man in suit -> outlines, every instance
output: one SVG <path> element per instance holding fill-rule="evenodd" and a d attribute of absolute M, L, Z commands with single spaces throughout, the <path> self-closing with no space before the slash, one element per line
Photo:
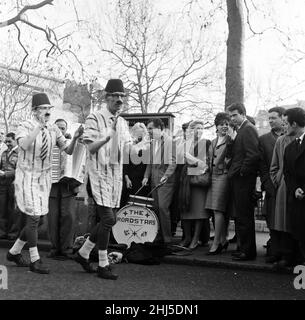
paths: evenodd
<path fill-rule="evenodd" d="M 15 172 L 18 156 L 18 147 L 15 139 L 15 135 L 12 131 L 6 135 L 6 139 L 5 141 L 7 148 L 0 157 L 0 239 L 16 240 L 19 228 L 19 216 L 18 212 L 15 207 L 14 187 L 13 183 L 15 176 Z"/>
<path fill-rule="evenodd" d="M 62 260 L 71 259 L 74 228 L 74 221 L 75 219 L 74 214 L 76 203 L 74 198 L 77 193 L 76 186 L 72 184 L 70 179 L 60 180 L 61 173 L 65 168 L 66 153 L 62 151 L 56 146 L 54 146 L 52 152 L 52 184 L 49 199 L 48 229 L 49 238 L 51 243 L 51 249 L 47 257 L 50 258 Z M 55 123 L 66 139 L 72 139 L 71 135 L 67 131 L 67 122 L 63 119 L 57 119 Z"/>
<path fill-rule="evenodd" d="M 163 185 L 153 192 L 156 208 L 158 208 L 158 215 L 160 223 L 163 240 L 165 244 L 169 244 L 172 242 L 171 221 L 171 217 L 169 208 L 172 200 L 175 188 L 176 153 L 175 143 L 164 131 L 164 125 L 161 119 L 153 119 L 148 122 L 147 127 L 151 140 L 151 159 L 149 164 L 147 167 L 142 184 L 146 185 L 150 177 L 152 189 L 158 185 L 158 184 L 163 183 Z"/>
<path fill-rule="evenodd" d="M 232 162 L 228 174 L 232 187 L 232 196 L 236 212 L 235 215 L 236 234 L 240 244 L 240 250 L 234 253 L 233 260 L 243 261 L 256 259 L 256 246 L 255 233 L 254 210 L 253 192 L 255 191 L 259 157 L 259 143 L 257 129 L 246 119 L 246 110 L 244 105 L 240 103 L 234 103 L 227 108 L 230 115 L 231 120 L 237 128 L 237 134 L 233 145 L 232 154 Z"/>
<path fill-rule="evenodd" d="M 265 196 L 263 208 L 264 215 L 266 216 L 267 225 L 270 231 L 270 238 L 267 244 L 267 252 L 268 256 L 266 260 L 267 263 L 272 263 L 277 261 L 277 255 L 279 243 L 279 240 L 277 236 L 277 231 L 274 230 L 274 216 L 276 192 L 275 188 L 271 180 L 269 172 L 276 139 L 284 133 L 285 129 L 283 118 L 284 118 L 285 109 L 281 107 L 275 107 L 268 110 L 269 122 L 272 131 L 259 137 L 259 146 L 260 156 L 259 173 L 261 181 L 261 187 L 262 191 L 265 191 Z"/>
<path fill-rule="evenodd" d="M 7 148 L 6 144 L 4 143 L 5 137 L 4 131 L 0 130 L 0 158 L 2 154 Z"/>
<path fill-rule="evenodd" d="M 284 155 L 284 176 L 287 188 L 288 213 L 290 218 L 292 235 L 297 242 L 298 242 L 299 248 L 302 254 L 302 262 L 305 262 L 305 181 L 305 111 L 301 108 L 293 108 L 287 110 L 285 114 L 288 122 L 288 134 L 296 137 L 286 148 Z"/>

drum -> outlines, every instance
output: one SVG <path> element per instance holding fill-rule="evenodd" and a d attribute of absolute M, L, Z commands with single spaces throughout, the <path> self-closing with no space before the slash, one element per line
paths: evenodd
<path fill-rule="evenodd" d="M 153 211 L 153 210 L 143 203 L 142 205 L 130 202 L 130 204 L 120 209 L 117 213 L 117 220 L 116 224 L 112 228 L 114 239 L 119 243 L 123 243 L 129 246 L 133 242 L 139 243 L 152 242 L 154 241 L 157 235 L 159 227 L 159 222 L 157 216 Z"/>
<path fill-rule="evenodd" d="M 140 196 L 133 195 L 129 195 L 129 198 L 128 203 L 131 204 L 143 206 L 151 208 L 153 208 L 154 199 L 152 198 Z"/>

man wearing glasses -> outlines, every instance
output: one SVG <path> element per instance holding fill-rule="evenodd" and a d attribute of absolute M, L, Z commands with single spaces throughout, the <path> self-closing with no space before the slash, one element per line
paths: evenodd
<path fill-rule="evenodd" d="M 22 229 L 18 238 L 7 254 L 7 260 L 14 262 L 21 267 L 30 266 L 30 271 L 43 274 L 48 274 L 49 270 L 41 262 L 37 247 L 38 233 L 38 227 L 42 222 L 42 217 L 48 213 L 48 203 L 51 186 L 52 148 L 56 145 L 68 154 L 72 154 L 76 141 L 82 135 L 82 126 L 75 133 L 71 143 L 69 144 L 57 126 L 49 123 L 50 117 L 50 111 L 53 106 L 51 105 L 47 95 L 44 93 L 33 94 L 32 103 L 33 120 L 21 122 L 17 130 L 16 139 L 19 145 L 17 167 L 16 166 L 15 191 L 16 201 L 19 209 L 24 215 Z M 26 242 L 28 243 L 31 263 L 29 264 L 22 257 L 21 252 Z"/>
<path fill-rule="evenodd" d="M 88 164 L 89 179 L 87 187 L 89 195 L 93 197 L 100 221 L 93 229 L 90 236 L 76 254 L 75 261 L 81 264 L 84 270 L 89 273 L 95 272 L 92 267 L 89 261 L 89 256 L 92 249 L 97 245 L 99 257 L 99 265 L 97 271 L 98 277 L 106 279 L 116 280 L 118 276 L 112 272 L 110 268 L 107 253 L 108 246 L 111 229 L 116 222 L 116 217 L 115 208 L 119 208 L 123 181 L 122 179 L 123 171 L 123 149 L 126 144 L 131 144 L 132 142 L 127 123 L 119 114 L 122 108 L 125 91 L 121 79 L 112 79 L 108 81 L 105 89 L 106 95 L 106 106 L 99 110 L 89 115 L 86 120 L 83 140 L 87 144 L 89 153 Z"/>
<path fill-rule="evenodd" d="M 17 147 L 15 139 L 15 134 L 11 132 L 6 135 L 5 143 L 7 148 L 2 154 L 0 158 L 0 239 L 15 240 L 17 236 L 18 232 L 18 213 L 15 209 L 14 200 L 14 187 L 13 183 L 15 176 L 15 171 L 17 162 L 18 154 Z"/>

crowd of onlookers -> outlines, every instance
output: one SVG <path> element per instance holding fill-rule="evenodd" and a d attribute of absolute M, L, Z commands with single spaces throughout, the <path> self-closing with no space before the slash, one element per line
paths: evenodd
<path fill-rule="evenodd" d="M 253 118 L 247 116 L 244 105 L 237 103 L 228 107 L 227 112 L 218 113 L 215 118 L 216 138 L 210 141 L 203 137 L 204 123 L 196 119 L 183 125 L 183 136 L 170 137 L 165 133 L 163 122 L 157 119 L 146 124 L 137 123 L 132 129 L 132 133 L 135 138 L 135 143 L 143 146 L 141 152 L 145 152 L 148 140 L 153 154 L 162 153 L 161 158 L 172 159 L 167 163 L 154 164 L 152 160 L 146 164 L 124 164 L 124 184 L 122 205 L 126 204 L 129 193 L 134 194 L 142 185 L 146 185 L 150 178 L 152 188 L 164 180 L 164 184 L 152 194 L 160 222 L 162 240 L 168 244 L 172 243 L 171 235 L 175 233 L 177 222 L 181 220 L 183 235 L 179 246 L 193 250 L 199 246 L 208 244 L 209 239 L 213 240 L 207 254 L 216 255 L 227 249 L 229 244 L 228 229 L 230 218 L 235 222 L 235 236 L 230 242 L 236 241 L 236 250 L 232 252 L 232 259 L 239 261 L 253 260 L 257 256 L 254 209 L 258 200 L 256 186 L 259 177 L 264 197 L 263 211 L 270 233 L 270 238 L 266 245 L 267 249 L 266 263 L 273 263 L 275 267 L 285 268 L 305 261 L 305 193 L 305 173 L 304 169 L 305 144 L 303 140 L 305 129 L 305 111 L 300 108 L 285 110 L 279 106 L 268 110 L 270 129 L 269 133 L 259 136 Z M 214 236 L 210 238 L 210 217 L 213 223 Z M 144 196 L 147 191 L 142 191 Z"/>
<path fill-rule="evenodd" d="M 182 135 L 173 137 L 166 133 L 163 122 L 159 119 L 150 119 L 146 125 L 138 122 L 131 129 L 133 144 L 137 146 L 136 151 L 125 153 L 123 175 L 123 190 L 121 200 L 121 207 L 127 205 L 129 195 L 134 194 L 145 196 L 153 189 L 154 208 L 159 219 L 160 231 L 156 240 L 171 246 L 179 220 L 184 234 L 178 246 L 191 250 L 207 244 L 212 239 L 207 255 L 218 255 L 229 247 L 228 230 L 230 218 L 235 221 L 236 249 L 232 254 L 232 260 L 242 261 L 255 259 L 257 254 L 256 245 L 254 208 L 257 204 L 256 191 L 257 178 L 260 178 L 264 199 L 263 211 L 270 231 L 270 238 L 267 244 L 267 263 L 273 263 L 278 267 L 286 267 L 304 262 L 305 258 L 305 123 L 305 111 L 300 108 L 285 110 L 279 106 L 269 110 L 269 121 L 271 129 L 269 133 L 259 136 L 252 119 L 246 116 L 246 110 L 243 104 L 236 103 L 228 107 L 226 112 L 217 113 L 215 120 L 216 138 L 211 141 L 204 137 L 204 123 L 199 120 L 190 121 L 182 126 Z M 60 172 L 60 149 L 54 149 L 53 160 L 53 180 L 49 203 L 48 228 L 52 248 L 49 257 L 68 259 L 72 249 L 75 213 L 75 187 L 66 182 L 56 180 L 56 172 Z M 15 204 L 13 184 L 18 153 L 18 148 L 14 133 L 5 134 L 0 132 L 0 238 L 14 240 L 18 237 L 18 224 L 21 217 Z M 66 137 L 67 125 L 66 120 L 58 119 L 55 123 Z M 210 238 L 210 218 L 213 224 L 214 236 Z"/>

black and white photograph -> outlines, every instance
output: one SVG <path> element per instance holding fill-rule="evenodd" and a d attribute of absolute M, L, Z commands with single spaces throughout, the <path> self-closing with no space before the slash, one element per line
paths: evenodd
<path fill-rule="evenodd" d="M 305 1 L 298 0 L 0 0 L 0 300 L 88 301 L 100 300 L 99 315 L 106 319 L 179 317 L 185 319 L 199 319 L 205 312 L 204 303 L 215 301 L 305 300 Z"/>

